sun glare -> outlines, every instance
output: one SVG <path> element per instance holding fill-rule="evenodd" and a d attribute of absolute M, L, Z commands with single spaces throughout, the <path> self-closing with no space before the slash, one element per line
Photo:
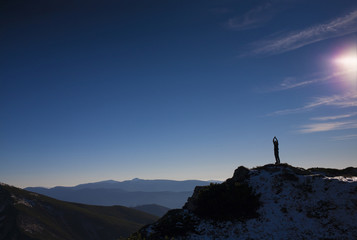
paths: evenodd
<path fill-rule="evenodd" d="M 353 88 L 357 88 L 357 53 L 355 48 L 353 48 L 348 50 L 334 58 L 333 62 L 335 66 L 337 71 L 341 73 L 342 77 L 343 75 L 344 82 L 348 83 L 353 84 Z"/>
<path fill-rule="evenodd" d="M 351 56 L 344 56 L 338 57 L 335 61 L 336 64 L 341 66 L 342 67 L 346 70 L 351 71 L 357 71 L 357 56 L 349 55 Z"/>

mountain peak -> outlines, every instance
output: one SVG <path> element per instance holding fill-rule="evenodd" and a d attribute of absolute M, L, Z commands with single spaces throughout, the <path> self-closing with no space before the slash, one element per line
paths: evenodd
<path fill-rule="evenodd" d="M 134 178 L 130 181 L 141 181 L 143 179 L 138 178 Z"/>
<path fill-rule="evenodd" d="M 162 239 L 166 236 L 170 238 L 181 239 L 289 239 L 294 235 L 294 239 L 354 239 L 357 235 L 357 179 L 356 168 L 349 168 L 341 170 L 320 168 L 306 169 L 291 166 L 287 164 L 269 164 L 264 166 L 249 169 L 242 166 L 236 169 L 232 177 L 220 184 L 211 184 L 207 186 L 196 187 L 194 193 L 188 200 L 183 209 L 169 211 L 165 216 L 155 223 L 142 228 L 138 233 L 146 239 Z"/>

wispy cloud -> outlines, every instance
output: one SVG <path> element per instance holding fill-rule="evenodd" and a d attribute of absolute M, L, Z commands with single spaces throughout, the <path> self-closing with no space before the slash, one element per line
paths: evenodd
<path fill-rule="evenodd" d="M 344 16 L 335 19 L 327 23 L 317 25 L 304 29 L 300 31 L 292 32 L 269 39 L 258 42 L 255 43 L 256 47 L 252 52 L 253 55 L 271 55 L 278 54 L 297 49 L 310 44 L 331 38 L 333 38 L 357 32 L 357 10 L 355 10 Z M 248 26 L 248 19 L 246 24 Z"/>
<path fill-rule="evenodd" d="M 310 118 L 310 120 L 317 121 L 321 122 L 302 125 L 298 131 L 300 133 L 310 133 L 330 131 L 338 130 L 353 129 L 357 128 L 357 119 L 352 119 L 344 121 L 333 121 L 338 120 L 344 119 L 351 118 L 357 115 L 357 112 L 352 112 L 347 114 L 335 115 L 318 117 Z M 350 102 L 353 101 L 355 102 L 355 106 L 357 106 L 357 94 L 347 94 L 339 96 L 337 95 L 330 97 L 319 98 L 319 99 L 305 106 L 306 109 L 310 109 L 321 106 L 329 106 L 348 107 L 350 106 Z"/>
<path fill-rule="evenodd" d="M 305 108 L 312 108 L 322 106 L 336 106 L 344 108 L 349 107 L 353 107 L 357 106 L 357 92 L 350 92 L 340 95 L 335 95 L 324 97 L 318 97 L 312 102 L 306 105 Z"/>
<path fill-rule="evenodd" d="M 301 133 L 309 133 L 320 132 L 338 130 L 353 129 L 357 128 L 357 121 L 345 121 L 343 122 L 334 122 L 322 123 L 318 123 L 303 125 L 299 131 Z"/>
<path fill-rule="evenodd" d="M 275 91 L 286 90 L 301 87 L 307 86 L 312 84 L 321 82 L 325 82 L 329 80 L 335 79 L 335 78 L 344 76 L 350 73 L 352 71 L 338 71 L 340 72 L 328 73 L 319 73 L 314 75 L 316 76 L 311 76 L 299 78 L 295 77 L 288 77 L 284 79 L 278 87 L 273 90 L 277 90 Z"/>
<path fill-rule="evenodd" d="M 237 16 L 229 19 L 227 23 L 227 27 L 231 29 L 241 31 L 239 30 L 244 30 L 256 28 L 261 26 L 268 22 L 272 17 L 273 16 L 273 12 L 271 8 L 272 4 L 271 3 L 267 3 L 263 5 L 261 5 L 249 11 L 241 16 Z"/>
<path fill-rule="evenodd" d="M 351 134 L 349 135 L 344 135 L 332 137 L 333 140 L 338 141 L 342 141 L 355 139 L 357 138 L 357 134 Z"/>
<path fill-rule="evenodd" d="M 353 91 L 355 92 L 350 92 L 345 94 L 339 95 L 335 95 L 324 97 L 318 97 L 316 98 L 312 101 L 303 106 L 298 108 L 288 109 L 276 111 L 268 115 L 283 115 L 288 114 L 299 113 L 309 111 L 316 108 L 326 106 L 334 106 L 339 108 L 356 107 L 357 107 L 357 92 Z"/>
<path fill-rule="evenodd" d="M 341 119 L 345 118 L 349 118 L 357 115 L 357 112 L 352 113 L 340 115 L 331 116 L 317 117 L 311 118 L 311 120 L 318 121 L 327 121 Z"/>
<path fill-rule="evenodd" d="M 307 133 L 312 133 L 339 130 L 353 129 L 357 129 L 357 120 L 352 117 L 357 116 L 357 112 L 352 112 L 344 114 L 316 117 L 310 118 L 310 120 L 315 121 L 320 121 L 312 123 L 303 125 L 298 128 L 297 132 L 306 134 Z M 284 115 L 297 113 L 301 113 L 314 110 L 314 109 L 322 107 L 334 107 L 340 109 L 344 108 L 357 107 L 357 91 L 351 92 L 339 95 L 335 95 L 324 97 L 317 97 L 312 101 L 299 108 L 287 109 L 274 112 L 268 115 Z M 343 120 L 341 121 L 334 121 L 336 120 Z M 340 138 L 342 139 L 342 135 Z"/>

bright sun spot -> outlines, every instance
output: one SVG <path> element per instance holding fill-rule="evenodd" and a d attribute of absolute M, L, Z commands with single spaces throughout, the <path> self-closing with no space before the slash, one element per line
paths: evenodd
<path fill-rule="evenodd" d="M 335 69 L 344 77 L 341 79 L 344 79 L 346 83 L 352 83 L 354 86 L 354 88 L 357 87 L 357 54 L 356 49 L 350 49 L 342 53 L 334 58 L 333 62 L 336 68 L 338 69 Z"/>
<path fill-rule="evenodd" d="M 352 55 L 348 56 L 344 56 L 338 57 L 335 61 L 335 63 L 339 65 L 349 71 L 357 71 L 357 56 L 353 56 Z"/>

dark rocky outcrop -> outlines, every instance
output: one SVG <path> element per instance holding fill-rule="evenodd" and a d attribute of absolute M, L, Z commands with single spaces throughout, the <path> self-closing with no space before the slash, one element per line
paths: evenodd
<path fill-rule="evenodd" d="M 197 186 L 194 191 L 193 195 L 189 197 L 183 209 L 187 209 L 199 216 L 206 217 L 225 219 L 239 218 L 242 218 L 256 215 L 256 210 L 259 205 L 259 197 L 254 194 L 247 184 L 249 177 L 250 170 L 240 165 L 234 172 L 233 177 L 228 179 L 224 182 L 219 184 L 212 183 L 207 186 Z"/>
<path fill-rule="evenodd" d="M 248 180 L 249 176 L 250 170 L 243 166 L 240 166 L 235 170 L 232 178 L 227 180 L 227 182 L 243 182 L 247 180 Z"/>

